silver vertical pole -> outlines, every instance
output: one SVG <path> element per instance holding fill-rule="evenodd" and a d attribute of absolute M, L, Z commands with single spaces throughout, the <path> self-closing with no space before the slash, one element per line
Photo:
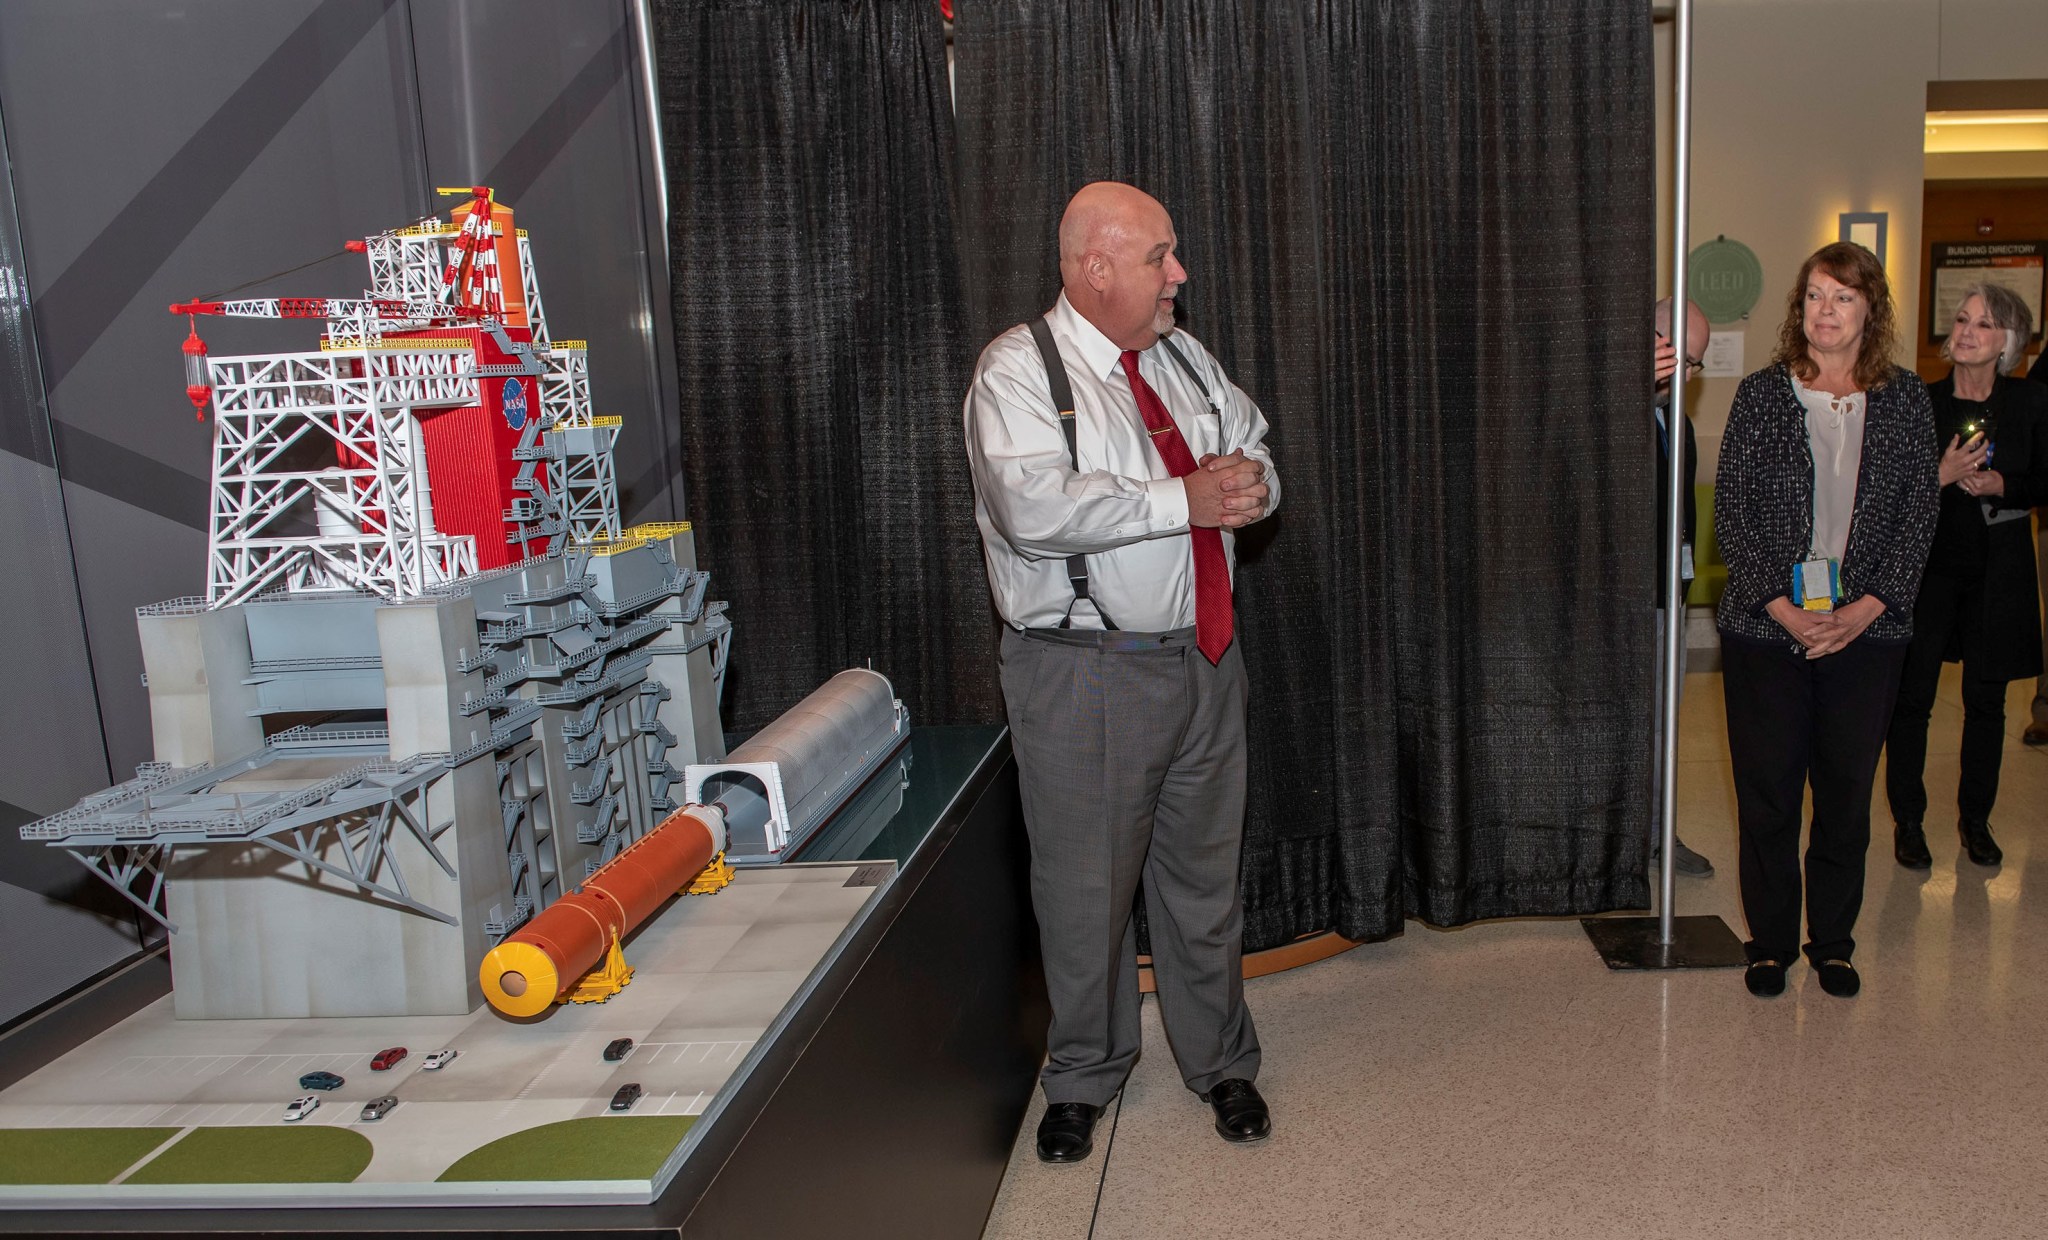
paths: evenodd
<path fill-rule="evenodd" d="M 1682 542 L 1684 421 L 1688 414 L 1683 360 L 1688 354 L 1688 278 L 1693 0 L 1676 0 L 1675 85 L 1676 98 L 1674 252 L 1672 267 L 1673 327 L 1670 338 L 1681 360 L 1681 370 L 1674 374 L 1666 428 L 1669 447 L 1666 477 L 1668 500 L 1665 509 L 1667 576 L 1659 585 L 1666 621 L 1658 675 L 1664 690 L 1660 714 L 1662 745 L 1656 759 L 1661 853 L 1658 908 L 1655 917 L 1583 917 L 1582 926 L 1609 970 L 1658 970 L 1744 967 L 1744 946 L 1721 918 L 1709 914 L 1675 918 L 1676 788 L 1680 671 L 1684 623 L 1679 558 Z"/>
<path fill-rule="evenodd" d="M 648 121 L 652 164 L 658 188 L 661 226 L 658 237 L 662 272 L 669 272 L 669 197 L 661 123 L 660 104 L 650 9 L 651 0 L 638 0 L 632 7 L 642 75 L 642 88 Z"/>
<path fill-rule="evenodd" d="M 1671 399 L 1667 415 L 1667 461 L 1666 552 L 1664 648 L 1662 652 L 1662 752 L 1660 756 L 1661 851 L 1658 941 L 1667 946 L 1673 942 L 1673 905 L 1675 892 L 1676 810 L 1676 770 L 1680 655 L 1684 621 L 1679 558 L 1683 531 L 1683 429 L 1688 412 L 1685 398 L 1687 374 L 1689 182 L 1692 0 L 1677 0 L 1674 70 L 1676 88 L 1675 185 L 1672 279 L 1672 342 L 1678 355 L 1678 369 L 1671 379 Z"/>

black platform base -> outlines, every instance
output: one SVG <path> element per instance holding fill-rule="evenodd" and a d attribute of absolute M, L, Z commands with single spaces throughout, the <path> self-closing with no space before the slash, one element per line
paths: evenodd
<path fill-rule="evenodd" d="M 1659 970 L 1746 967 L 1747 961 L 1741 941 L 1718 915 L 1675 916 L 1670 944 L 1659 943 L 1659 917 L 1583 918 L 1582 926 L 1610 970 Z"/>

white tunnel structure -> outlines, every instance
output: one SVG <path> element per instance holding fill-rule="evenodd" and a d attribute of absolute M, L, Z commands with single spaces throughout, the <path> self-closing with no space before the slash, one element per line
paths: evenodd
<path fill-rule="evenodd" d="M 889 680 L 877 671 L 854 668 L 839 673 L 718 763 L 686 766 L 684 801 L 722 809 L 728 831 L 727 856 L 733 863 L 777 859 L 797 847 L 886 761 L 908 738 L 908 717 Z"/>

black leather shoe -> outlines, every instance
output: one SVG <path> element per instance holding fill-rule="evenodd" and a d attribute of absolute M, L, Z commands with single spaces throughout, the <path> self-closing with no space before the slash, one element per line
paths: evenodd
<path fill-rule="evenodd" d="M 1759 997 L 1774 997 L 1782 994 L 1786 984 L 1786 964 L 1775 960 L 1765 959 L 1750 962 L 1745 974 L 1745 984 L 1750 993 Z"/>
<path fill-rule="evenodd" d="M 1830 995 L 1838 997 L 1852 997 L 1860 991 L 1860 977 L 1850 962 L 1845 959 L 1831 959 L 1817 962 L 1814 966 L 1821 988 Z"/>
<path fill-rule="evenodd" d="M 2048 725 L 2036 722 L 2027 725 L 2023 732 L 2022 739 L 2023 744 L 2030 747 L 2036 747 L 2048 744 Z"/>
<path fill-rule="evenodd" d="M 1271 1124 L 1268 1105 L 1249 1079 L 1231 1078 L 1222 1081 L 1200 1097 L 1214 1109 L 1216 1131 L 1227 1141 L 1238 1143 L 1256 1142 L 1270 1136 Z"/>
<path fill-rule="evenodd" d="M 1040 1161 L 1051 1163 L 1073 1163 L 1086 1159 L 1092 1151 L 1092 1132 L 1101 1111 L 1100 1107 L 1083 1103 L 1050 1103 L 1037 1129 L 1036 1148 Z"/>
<path fill-rule="evenodd" d="M 1932 861 L 1920 820 L 1895 823 L 1895 858 L 1902 867 L 1917 870 L 1931 869 Z"/>
<path fill-rule="evenodd" d="M 1971 861 L 1982 866 L 1996 866 L 2002 862 L 2002 851 L 1991 835 L 1988 821 L 1980 820 L 1959 819 L 1958 828 L 1963 845 Z"/>

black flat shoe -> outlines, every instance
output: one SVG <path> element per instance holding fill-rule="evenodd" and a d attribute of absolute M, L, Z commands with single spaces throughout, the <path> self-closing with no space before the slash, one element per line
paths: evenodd
<path fill-rule="evenodd" d="M 1092 1131 L 1101 1112 L 1101 1107 L 1083 1103 L 1054 1103 L 1049 1105 L 1037 1128 L 1036 1151 L 1040 1160 L 1049 1163 L 1073 1163 L 1086 1159 L 1092 1151 Z"/>
<path fill-rule="evenodd" d="M 1991 835 L 1988 821 L 1982 820 L 1959 819 L 1958 828 L 1963 845 L 1971 861 L 1982 866 L 1998 866 L 2002 861 L 2002 851 Z"/>
<path fill-rule="evenodd" d="M 1860 976 L 1849 961 L 1844 959 L 1830 959 L 1815 963 L 1814 968 L 1822 989 L 1830 995 L 1843 998 L 1855 996 L 1860 991 Z"/>
<path fill-rule="evenodd" d="M 1931 869 L 1932 859 L 1927 844 L 1922 824 L 1919 820 L 1895 823 L 1895 858 L 1902 867 L 1917 870 Z"/>
<path fill-rule="evenodd" d="M 1200 1097 L 1214 1109 L 1216 1131 L 1227 1141 L 1238 1143 L 1256 1142 L 1267 1137 L 1272 1129 L 1268 1105 L 1249 1079 L 1231 1078 L 1222 1081 Z"/>
<path fill-rule="evenodd" d="M 1787 965 L 1775 960 L 1764 959 L 1750 962 L 1745 974 L 1745 984 L 1750 993 L 1759 997 L 1774 997 L 1782 994 L 1785 988 Z"/>

